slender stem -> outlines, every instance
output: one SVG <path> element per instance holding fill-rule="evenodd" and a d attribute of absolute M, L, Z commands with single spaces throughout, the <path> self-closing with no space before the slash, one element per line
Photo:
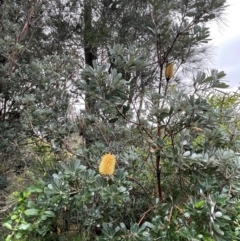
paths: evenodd
<path fill-rule="evenodd" d="M 158 154 L 156 158 L 156 164 L 157 180 L 157 188 L 159 201 L 162 202 L 163 200 L 162 194 L 161 181 L 161 174 L 160 159 L 160 155 Z"/>
<path fill-rule="evenodd" d="M 153 206 L 147 210 L 147 211 L 143 213 L 138 223 L 139 227 L 141 225 L 143 220 L 147 214 L 151 211 L 157 207 L 155 205 Z"/>
<path fill-rule="evenodd" d="M 142 124 L 139 119 L 139 122 L 137 122 L 130 120 L 124 115 L 123 114 L 116 106 L 115 108 L 116 110 L 123 118 L 124 119 L 129 123 L 131 123 L 137 126 L 141 127 L 141 128 L 147 135 L 150 139 L 154 139 L 153 138 L 146 128 Z"/>
<path fill-rule="evenodd" d="M 160 153 L 157 153 L 156 158 L 156 169 L 157 187 L 157 194 L 159 199 L 159 203 L 163 201 L 162 193 L 161 180 L 161 174 L 160 157 Z M 158 34 L 157 39 L 157 44 L 156 42 L 157 48 L 157 52 L 158 64 L 160 69 L 159 84 L 158 92 L 159 96 L 161 94 L 162 84 L 163 78 L 162 80 L 163 68 L 163 64 L 161 61 L 161 53 L 160 34 Z M 160 140 L 161 136 L 161 122 L 158 118 L 157 136 Z M 160 99 L 158 102 L 158 107 L 160 107 Z"/>
<path fill-rule="evenodd" d="M 108 142 L 107 138 L 102 131 L 100 127 L 96 124 L 95 125 L 96 127 L 99 131 L 101 135 L 107 146 L 109 146 L 109 140 Z"/>
<path fill-rule="evenodd" d="M 154 205 L 151 198 L 149 196 L 145 188 L 144 187 L 139 181 L 132 177 L 128 176 L 126 178 L 133 181 L 140 186 L 145 193 L 150 202 L 153 207 Z"/>

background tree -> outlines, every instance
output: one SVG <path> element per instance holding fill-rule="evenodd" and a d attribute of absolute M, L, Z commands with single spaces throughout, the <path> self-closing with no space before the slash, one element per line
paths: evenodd
<path fill-rule="evenodd" d="M 26 145 L 28 137 L 37 137 L 49 141 L 60 143 L 69 130 L 66 124 L 66 112 L 68 108 L 70 99 L 69 85 L 72 79 L 76 77 L 76 67 L 77 61 L 72 54 L 72 49 L 66 47 L 67 41 L 70 35 L 64 35 L 64 39 L 60 33 L 66 26 L 62 16 L 56 13 L 52 17 L 53 7 L 58 2 L 30 1 L 3 1 L 0 7 L 1 15 L 1 34 L 0 51 L 1 61 L 0 72 L 1 76 L 0 89 L 0 118 L 1 140 L 1 160 L 7 159 L 9 154 L 15 155 L 21 151 L 22 146 Z M 12 165 L 13 158 L 10 164 Z"/>

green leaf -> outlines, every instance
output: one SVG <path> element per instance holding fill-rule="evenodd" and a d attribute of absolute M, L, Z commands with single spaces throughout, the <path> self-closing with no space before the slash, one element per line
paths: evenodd
<path fill-rule="evenodd" d="M 217 75 L 218 79 L 220 79 L 226 76 L 226 73 L 224 71 L 220 71 Z"/>
<path fill-rule="evenodd" d="M 29 208 L 35 208 L 36 205 L 35 202 L 34 202 L 31 200 L 30 199 L 27 203 L 27 208 L 31 209 Z"/>
<path fill-rule="evenodd" d="M 93 64 L 93 68 L 96 69 L 97 69 L 98 66 L 96 61 L 94 59 L 92 63 Z"/>
<path fill-rule="evenodd" d="M 206 78 L 202 83 L 208 83 L 212 81 L 213 80 L 212 76 L 210 76 Z"/>
<path fill-rule="evenodd" d="M 147 221 L 143 223 L 142 226 L 146 227 L 151 228 L 151 229 L 155 227 L 156 226 L 151 223 Z"/>
<path fill-rule="evenodd" d="M 202 208 L 205 204 L 206 202 L 203 200 L 200 201 L 196 203 L 195 203 L 194 207 L 195 205 L 195 208 Z"/>
<path fill-rule="evenodd" d="M 153 35 L 154 37 L 156 35 L 156 31 L 149 27 L 147 27 Z"/>
<path fill-rule="evenodd" d="M 130 106 L 123 105 L 123 113 L 122 111 L 123 115 L 125 115 L 128 110 L 130 109 Z"/>
<path fill-rule="evenodd" d="M 102 187 L 106 186 L 106 180 L 101 177 L 97 177 L 95 181 L 95 184 L 96 188 L 104 188 Z"/>
<path fill-rule="evenodd" d="M 36 192 L 39 193 L 43 192 L 43 189 L 40 188 L 36 186 L 31 186 L 28 188 L 28 192 L 29 191 L 32 193 Z"/>
<path fill-rule="evenodd" d="M 43 221 L 47 220 L 48 217 L 46 215 L 42 215 L 41 218 L 42 222 Z"/>
<path fill-rule="evenodd" d="M 31 225 L 30 223 L 25 223 L 27 224 L 20 224 L 18 227 L 19 230 L 28 230 Z"/>
<path fill-rule="evenodd" d="M 223 215 L 222 217 L 223 219 L 231 221 L 231 218 L 227 215 Z"/>
<path fill-rule="evenodd" d="M 120 186 L 119 188 L 118 186 L 118 191 L 121 192 L 125 192 L 126 191 L 126 187 L 122 186 Z"/>
<path fill-rule="evenodd" d="M 115 123 L 118 119 L 117 117 L 112 119 L 111 119 L 107 122 L 111 123 Z"/>
<path fill-rule="evenodd" d="M 5 241 L 11 241 L 12 239 L 12 235 L 8 235 Z"/>
<path fill-rule="evenodd" d="M 45 211 L 44 214 L 48 217 L 55 217 L 55 214 L 51 211 Z"/>
<path fill-rule="evenodd" d="M 224 235 L 224 233 L 220 228 L 218 224 L 214 223 L 213 224 L 213 228 L 218 234 L 223 235 Z"/>
<path fill-rule="evenodd" d="M 18 218 L 20 216 L 16 215 L 11 215 L 11 220 L 14 220 Z"/>
<path fill-rule="evenodd" d="M 10 223 L 6 222 L 5 223 L 4 222 L 2 226 L 10 230 L 12 230 L 12 225 Z"/>
<path fill-rule="evenodd" d="M 212 12 L 209 16 L 208 14 L 208 19 L 210 19 L 210 20 L 215 18 L 217 16 L 213 13 Z"/>
<path fill-rule="evenodd" d="M 187 12 L 186 16 L 188 17 L 192 17 L 197 15 L 197 12 L 194 10 L 190 10 L 192 11 Z"/>
<path fill-rule="evenodd" d="M 227 88 L 230 86 L 222 82 L 220 83 L 215 83 L 211 86 L 214 88 Z"/>
<path fill-rule="evenodd" d="M 28 209 L 24 211 L 25 215 L 30 216 L 34 216 L 38 215 L 39 211 L 40 210 L 36 209 L 32 208 L 33 209 Z"/>
<path fill-rule="evenodd" d="M 18 232 L 15 236 L 16 239 L 20 239 L 22 237 L 23 233 L 22 232 Z"/>

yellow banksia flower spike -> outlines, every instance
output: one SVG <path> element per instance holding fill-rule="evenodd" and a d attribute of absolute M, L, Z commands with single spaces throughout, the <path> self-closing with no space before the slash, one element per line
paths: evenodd
<path fill-rule="evenodd" d="M 113 175 L 115 170 L 116 159 L 115 155 L 113 155 L 109 153 L 104 155 L 103 155 L 100 162 L 99 167 L 99 173 L 102 175 Z"/>
<path fill-rule="evenodd" d="M 167 64 L 165 71 L 165 77 L 168 82 L 173 76 L 173 63 L 168 63 L 170 64 Z"/>

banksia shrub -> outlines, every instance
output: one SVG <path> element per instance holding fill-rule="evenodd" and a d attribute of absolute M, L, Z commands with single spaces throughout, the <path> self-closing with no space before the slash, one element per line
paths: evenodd
<path fill-rule="evenodd" d="M 116 157 L 113 155 L 109 153 L 107 154 L 103 156 L 102 156 L 99 166 L 99 173 L 102 175 L 113 175 L 114 173 L 116 161 Z"/>
<path fill-rule="evenodd" d="M 169 63 L 169 65 L 168 63 L 165 71 L 165 77 L 168 82 L 173 76 L 173 63 Z"/>

